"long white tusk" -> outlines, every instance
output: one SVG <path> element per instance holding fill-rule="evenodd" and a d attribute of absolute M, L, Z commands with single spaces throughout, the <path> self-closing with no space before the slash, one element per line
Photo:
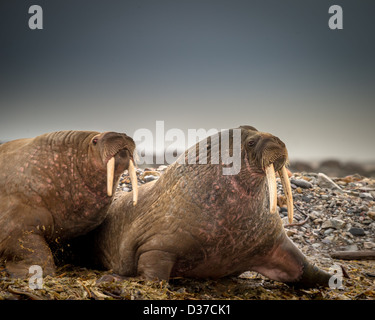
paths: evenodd
<path fill-rule="evenodd" d="M 115 159 L 113 156 L 107 163 L 107 194 L 108 196 L 112 196 L 113 192 L 114 170 L 115 172 Z"/>
<path fill-rule="evenodd" d="M 138 199 L 138 182 L 137 178 L 134 164 L 132 160 L 130 160 L 129 164 L 128 171 L 132 186 L 133 194 L 133 203 L 134 207 L 137 203 Z"/>
<path fill-rule="evenodd" d="M 283 188 L 286 198 L 287 202 L 288 218 L 289 223 L 292 223 L 293 219 L 293 198 L 290 183 L 287 171 L 284 165 L 281 170 L 278 171 L 278 172 L 280 176 Z"/>
<path fill-rule="evenodd" d="M 269 191 L 270 211 L 272 213 L 276 213 L 277 201 L 277 189 L 275 173 L 274 167 L 272 163 L 267 167 L 266 167 L 265 171 L 267 179 L 268 187 Z"/>

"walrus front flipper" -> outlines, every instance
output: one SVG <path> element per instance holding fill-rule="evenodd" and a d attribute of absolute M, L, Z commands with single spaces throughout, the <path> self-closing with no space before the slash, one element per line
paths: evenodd
<path fill-rule="evenodd" d="M 50 227 L 52 218 L 47 209 L 35 208 L 33 204 L 24 204 L 18 199 L 17 194 L 10 196 L 0 196 L 0 260 L 5 263 L 6 268 L 10 276 L 16 278 L 27 278 L 31 265 L 39 265 L 43 270 L 43 276 L 49 275 L 53 275 L 55 271 L 55 267 L 52 254 L 44 237 L 50 237 L 52 232 Z M 32 275 L 36 272 L 31 270 Z"/>
<path fill-rule="evenodd" d="M 30 276 L 30 268 L 33 264 L 41 267 L 43 271 L 43 276 L 55 274 L 55 266 L 51 252 L 43 236 L 29 231 L 30 232 L 25 231 L 16 239 L 13 237 L 9 239 L 10 246 L 7 249 L 10 260 L 6 260 L 5 267 L 12 278 L 26 278 Z M 32 270 L 31 273 L 35 273 Z"/>
<path fill-rule="evenodd" d="M 175 254 L 159 250 L 152 250 L 141 254 L 138 261 L 138 270 L 137 274 L 146 279 L 151 280 L 156 280 L 154 279 L 163 280 L 169 280 L 171 272 L 176 260 Z"/>

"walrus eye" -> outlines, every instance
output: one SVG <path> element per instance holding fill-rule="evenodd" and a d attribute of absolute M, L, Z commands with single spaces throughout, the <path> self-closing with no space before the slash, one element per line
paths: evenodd
<path fill-rule="evenodd" d="M 96 145 L 98 141 L 97 137 L 96 139 L 95 137 L 92 141 L 93 145 Z"/>
<path fill-rule="evenodd" d="M 250 147 L 253 147 L 255 145 L 255 141 L 254 140 L 250 140 L 248 143 L 249 148 Z"/>

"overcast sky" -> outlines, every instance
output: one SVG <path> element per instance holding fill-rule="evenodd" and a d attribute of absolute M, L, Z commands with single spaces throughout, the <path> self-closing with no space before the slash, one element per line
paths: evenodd
<path fill-rule="evenodd" d="M 68 130 L 120 131 L 132 135 L 137 129 L 146 128 L 154 132 L 156 120 L 164 121 L 166 130 L 177 127 L 187 133 L 188 129 L 232 128 L 247 124 L 278 136 L 288 147 L 290 159 L 314 159 L 337 158 L 344 160 L 375 160 L 375 1 L 279 0 L 169 0 L 104 0 L 24 1 L 2 0 L 0 6 L 0 137 L 2 141 L 35 136 L 49 131 Z M 343 30 L 332 30 L 328 28 L 329 7 L 334 4 L 341 5 L 343 10 Z M 28 8 L 35 3 L 43 8 L 43 30 L 30 30 Z"/>

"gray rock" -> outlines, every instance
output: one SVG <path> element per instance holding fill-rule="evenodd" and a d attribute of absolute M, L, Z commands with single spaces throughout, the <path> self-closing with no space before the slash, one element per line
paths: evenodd
<path fill-rule="evenodd" d="M 304 188 L 306 189 L 311 188 L 314 186 L 311 183 L 302 179 L 291 179 L 290 182 L 298 187 Z"/>
<path fill-rule="evenodd" d="M 333 228 L 329 228 L 324 231 L 324 235 L 327 236 L 333 232 L 335 230 Z"/>
<path fill-rule="evenodd" d="M 287 213 L 288 211 L 286 207 L 281 207 L 280 209 L 280 213 Z"/>
<path fill-rule="evenodd" d="M 332 222 L 329 220 L 325 220 L 321 227 L 322 229 L 326 229 L 334 227 L 332 226 Z"/>
<path fill-rule="evenodd" d="M 144 179 L 145 182 L 149 182 L 155 180 L 156 180 L 160 177 L 159 176 L 149 175 L 147 176 L 145 176 Z"/>
<path fill-rule="evenodd" d="M 323 239 L 322 242 L 322 243 L 327 244 L 331 244 L 332 243 L 332 239 L 331 241 L 330 238 L 327 237 Z"/>
<path fill-rule="evenodd" d="M 368 242 L 364 242 L 363 245 L 364 249 L 371 249 L 375 247 L 375 244 L 372 242 L 366 241 Z"/>
<path fill-rule="evenodd" d="M 302 201 L 309 203 L 311 200 L 312 202 L 312 197 L 310 196 L 303 196 L 302 199 Z"/>
<path fill-rule="evenodd" d="M 323 173 L 319 173 L 318 175 L 317 184 L 322 188 L 326 188 L 335 190 L 343 192 L 342 191 L 342 189 L 331 179 L 326 175 Z"/>
<path fill-rule="evenodd" d="M 332 234 L 324 238 L 326 244 L 327 243 L 328 244 L 333 242 L 334 238 L 334 235 Z"/>
<path fill-rule="evenodd" d="M 352 227 L 349 231 L 352 235 L 357 236 L 364 236 L 365 234 L 364 229 L 355 227 Z"/>
<path fill-rule="evenodd" d="M 323 229 L 330 229 L 328 228 L 341 229 L 345 224 L 345 222 L 339 219 L 329 219 L 324 222 L 321 227 Z"/>

